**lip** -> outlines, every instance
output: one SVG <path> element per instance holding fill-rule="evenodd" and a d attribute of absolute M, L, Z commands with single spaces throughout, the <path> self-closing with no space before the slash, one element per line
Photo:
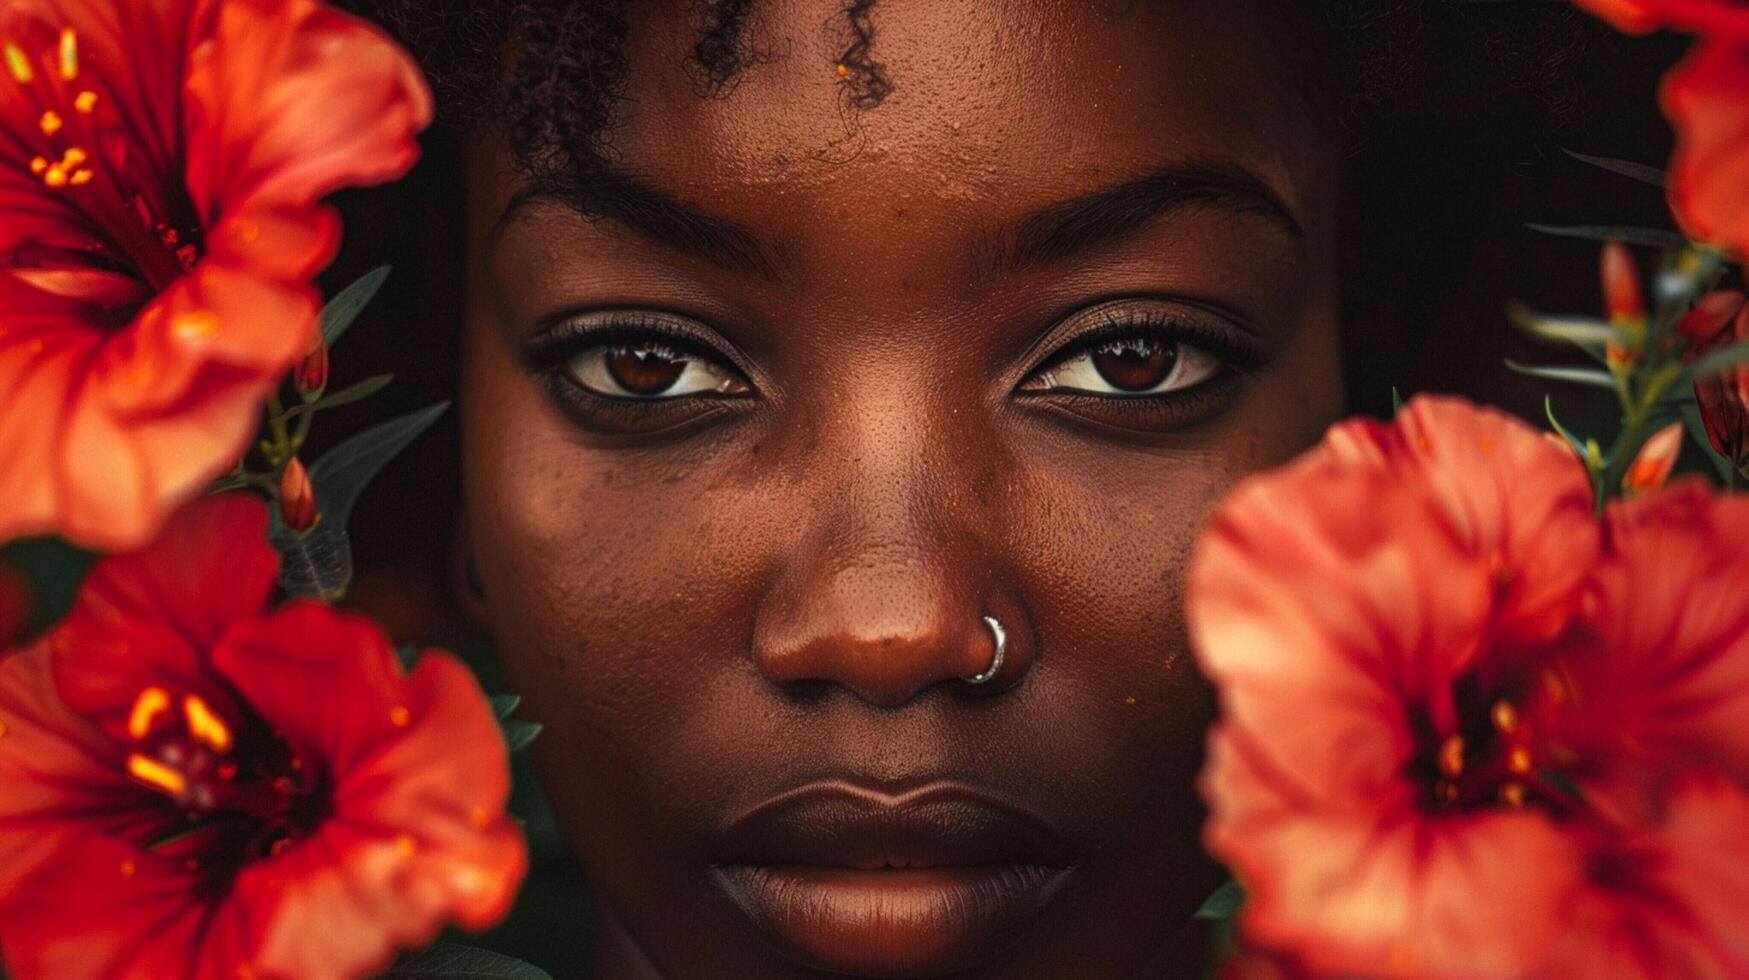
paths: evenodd
<path fill-rule="evenodd" d="M 935 783 L 897 794 L 848 782 L 831 781 L 806 785 L 763 802 L 732 823 L 718 842 L 712 880 L 762 932 L 791 958 L 814 968 L 865 976 L 926 976 L 963 969 L 987 960 L 1016 938 L 1021 926 L 1041 913 L 1074 872 L 1073 850 L 1051 823 L 1000 797 L 957 783 Z"/>

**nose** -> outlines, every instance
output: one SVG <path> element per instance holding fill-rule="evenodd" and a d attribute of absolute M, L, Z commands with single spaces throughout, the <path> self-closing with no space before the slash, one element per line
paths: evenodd
<path fill-rule="evenodd" d="M 1002 564 L 977 534 L 976 516 L 950 504 L 958 496 L 943 485 L 956 479 L 949 473 L 919 473 L 914 447 L 904 463 L 881 474 L 867 472 L 882 465 L 866 454 L 840 486 L 821 495 L 834 503 L 821 508 L 767 591 L 755 626 L 753 655 L 757 668 L 775 685 L 793 687 L 816 681 L 844 688 L 870 705 L 899 707 L 934 686 L 948 685 L 967 694 L 992 694 L 1013 688 L 1029 670 L 1035 646 L 1022 604 L 1003 580 Z M 982 679 L 995 658 L 999 630 L 1004 649 L 1000 669 Z"/>

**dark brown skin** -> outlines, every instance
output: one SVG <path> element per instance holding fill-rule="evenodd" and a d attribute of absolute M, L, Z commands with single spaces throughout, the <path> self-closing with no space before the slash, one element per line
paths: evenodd
<path fill-rule="evenodd" d="M 609 911 L 606 977 L 904 976 L 1117 977 L 1194 973 L 1195 945 L 1179 938 L 1220 875 L 1201 852 L 1195 778 L 1213 702 L 1186 647 L 1182 576 L 1198 526 L 1226 486 L 1307 446 L 1341 410 L 1336 271 L 1340 169 L 1335 132 L 1300 96 L 1278 53 L 1276 14 L 1244 3 L 894 3 L 875 8 L 875 51 L 895 89 L 882 106 L 858 112 L 834 64 L 847 39 L 837 0 L 770 0 L 750 27 L 760 60 L 722 97 L 703 97 L 686 57 L 698 35 L 691 5 L 636 4 L 624 111 L 612 135 L 617 164 L 663 194 L 742 230 L 747 262 L 691 253 L 619 219 L 587 220 L 553 200 L 504 211 L 523 184 L 500 141 L 482 133 L 470 159 L 471 264 L 463 405 L 466 518 L 488 624 L 530 718 L 547 726 L 533 751 L 564 826 Z M 821 807 L 764 831 L 832 855 L 868 842 L 820 844 L 802 831 L 852 814 L 918 817 L 875 848 L 919 869 L 835 868 L 750 917 L 724 885 L 725 827 L 763 803 L 799 789 Z M 1049 886 L 966 904 L 953 855 L 976 854 L 1012 826 L 981 823 L 989 796 L 1050 830 Z M 1028 243 L 1026 217 L 1119 186 L 1159 171 L 1188 169 L 1189 200 L 1134 188 L 1052 241 Z M 570 317 L 589 328 L 617 315 L 693 338 L 666 354 L 638 335 L 556 345 L 538 340 Z M 660 401 L 604 400 L 577 387 L 605 376 L 654 390 L 709 363 L 715 392 Z M 1062 390 L 1105 374 L 1144 388 L 1173 357 L 1212 379 L 1157 397 Z M 1115 323 L 1129 341 L 1069 371 L 1077 337 Z M 991 684 L 966 684 L 992 657 L 986 613 L 1007 628 L 1006 664 Z M 858 861 L 825 856 L 797 875 Z"/>

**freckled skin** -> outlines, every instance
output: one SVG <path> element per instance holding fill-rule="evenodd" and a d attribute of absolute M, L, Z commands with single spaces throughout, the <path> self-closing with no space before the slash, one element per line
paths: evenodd
<path fill-rule="evenodd" d="M 1071 886 L 1024 928 L 957 976 L 1098 978 L 1184 968 L 1186 952 L 1172 944 L 1220 876 L 1199 850 L 1195 776 L 1213 703 L 1187 651 L 1181 609 L 1182 575 L 1198 525 L 1226 486 L 1307 446 L 1341 410 L 1336 275 L 1339 153 L 1266 40 L 1272 14 L 1249 4 L 897 3 L 876 7 L 874 54 L 896 87 L 881 107 L 854 112 L 834 66 L 845 40 L 834 0 L 770 0 L 755 15 L 750 39 L 762 56 L 724 95 L 703 98 L 685 60 L 697 30 L 688 5 L 636 5 L 625 104 L 612 138 L 617 162 L 688 204 L 739 223 L 770 243 L 782 269 L 775 281 L 669 250 L 610 220 L 588 221 L 557 205 L 539 205 L 494 228 L 520 183 L 499 140 L 482 133 L 470 152 L 468 202 L 472 223 L 463 401 L 466 521 L 484 595 L 478 614 L 494 633 L 527 716 L 547 726 L 534 751 L 564 826 L 609 911 L 607 977 L 823 976 L 773 949 L 708 881 L 705 830 L 791 786 L 837 776 L 895 784 L 947 777 L 1009 795 L 1063 828 L 1085 855 Z M 523 347 L 545 317 L 588 309 L 658 310 L 701 324 L 744 370 L 752 397 L 706 404 L 665 433 L 608 434 L 577 420 L 524 365 Z M 1081 307 L 1134 295 L 1189 301 L 1262 337 L 1263 362 L 1202 407 L 1145 414 L 1017 395 Z M 1305 229 L 1298 241 L 1258 218 L 1211 207 L 1182 208 L 1083 255 L 987 276 L 975 260 L 1005 221 L 1165 166 L 1212 158 L 1258 173 Z M 1009 667 L 987 688 L 960 683 L 990 661 L 985 612 L 1007 626 Z"/>

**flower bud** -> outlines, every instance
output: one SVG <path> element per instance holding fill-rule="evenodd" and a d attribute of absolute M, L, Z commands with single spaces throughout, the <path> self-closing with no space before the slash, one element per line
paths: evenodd
<path fill-rule="evenodd" d="M 1666 426 L 1646 441 L 1622 478 L 1622 490 L 1630 497 L 1654 491 L 1665 485 L 1682 447 L 1683 426 L 1680 421 Z"/>
<path fill-rule="evenodd" d="M 1749 365 L 1740 365 L 1717 374 L 1694 378 L 1694 389 L 1703 424 L 1714 449 L 1742 472 L 1749 467 Z M 1690 362 L 1718 349 L 1749 338 L 1749 306 L 1740 292 L 1719 291 L 1703 297 L 1678 325 L 1678 331 L 1689 343 L 1683 359 Z"/>
<path fill-rule="evenodd" d="M 288 529 L 297 532 L 305 532 L 314 527 L 318 520 L 313 488 L 306 470 L 301 461 L 294 457 L 286 464 L 280 480 L 278 497 L 279 511 L 282 521 Z"/>
<path fill-rule="evenodd" d="M 1616 242 L 1608 242 L 1603 246 L 1600 262 L 1606 309 L 1609 321 L 1623 338 L 1607 343 L 1606 356 L 1611 369 L 1626 367 L 1638 360 L 1645 333 L 1645 310 L 1638 270 L 1631 254 L 1625 246 Z"/>
<path fill-rule="evenodd" d="M 1612 323 L 1625 323 L 1643 319 L 1645 314 L 1643 296 L 1637 267 L 1627 247 L 1617 242 L 1608 242 L 1603 247 L 1600 266 L 1608 317 Z"/>
<path fill-rule="evenodd" d="M 320 395 L 327 385 L 329 372 L 329 354 L 325 343 L 319 340 L 317 344 L 305 357 L 294 372 L 294 383 L 298 389 L 308 400 Z"/>

